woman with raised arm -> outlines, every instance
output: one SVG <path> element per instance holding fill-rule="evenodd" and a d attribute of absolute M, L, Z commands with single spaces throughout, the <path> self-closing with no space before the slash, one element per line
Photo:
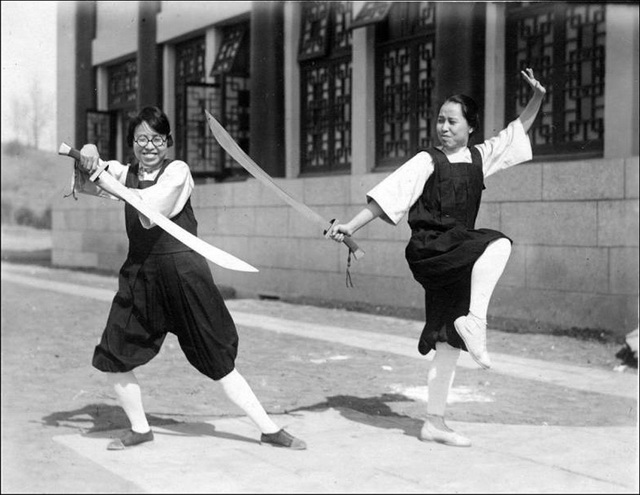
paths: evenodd
<path fill-rule="evenodd" d="M 367 205 L 347 223 L 335 223 L 327 234 L 338 243 L 378 217 L 396 226 L 407 213 L 412 234 L 405 253 L 412 274 L 425 290 L 426 322 L 418 343 L 419 352 L 424 355 L 434 350 L 435 354 L 428 376 L 429 395 L 426 419 L 419 438 L 457 446 L 471 446 L 469 439 L 451 430 L 444 421 L 447 397 L 453 381 L 460 350 L 466 350 L 483 369 L 492 366 L 486 347 L 486 323 L 489 300 L 510 256 L 512 241 L 504 234 L 495 230 L 474 228 L 485 179 L 497 172 L 532 159 L 531 145 L 527 134 L 538 113 L 546 91 L 529 68 L 520 73 L 532 89 L 532 97 L 521 114 L 496 136 L 474 146 L 469 146 L 470 137 L 479 127 L 480 118 L 477 104 L 470 97 L 460 94 L 447 98 L 440 109 L 435 130 L 441 145 L 418 153 L 367 193 Z"/>

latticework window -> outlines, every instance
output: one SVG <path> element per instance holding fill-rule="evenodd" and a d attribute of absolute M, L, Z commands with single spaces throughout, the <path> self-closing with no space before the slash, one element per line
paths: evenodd
<path fill-rule="evenodd" d="M 121 156 L 110 155 L 113 158 L 117 158 L 126 163 L 131 162 L 134 158 L 133 151 L 126 141 L 126 136 L 130 120 L 137 113 L 137 99 L 138 83 L 137 62 L 135 58 L 107 67 L 108 87 L 108 108 L 112 111 L 116 111 L 116 121 L 121 130 L 121 134 L 120 145 L 122 152 Z"/>
<path fill-rule="evenodd" d="M 435 124 L 432 108 L 434 87 L 435 9 L 434 2 L 399 2 L 391 4 L 385 19 L 377 18 L 376 35 L 376 162 L 379 167 L 398 166 L 418 151 L 431 146 Z"/>
<path fill-rule="evenodd" d="M 249 76 L 249 45 L 250 27 L 249 22 L 244 22 L 225 27 L 223 33 L 222 43 L 211 71 L 211 75 L 226 74 L 231 74 L 245 76 Z"/>
<path fill-rule="evenodd" d="M 213 113 L 217 113 L 220 105 L 220 89 L 218 85 L 190 83 L 185 86 L 185 121 L 183 126 L 185 139 L 184 153 L 182 157 L 188 164 L 194 176 L 200 176 L 213 175 L 222 170 L 220 148 L 209 130 L 204 113 L 204 108 Z"/>
<path fill-rule="evenodd" d="M 527 104 L 531 91 L 527 83 L 520 78 L 520 71 L 532 67 L 536 76 L 545 86 L 547 91 L 539 116 L 529 132 L 535 154 L 548 156 L 574 154 L 598 156 L 602 154 L 604 144 L 604 98 L 605 64 L 605 18 L 606 6 L 602 4 L 559 2 L 555 3 L 517 2 L 507 6 L 507 37 L 506 64 L 508 77 L 519 78 L 519 83 L 507 84 L 506 118 L 508 122 L 517 117 Z"/>
<path fill-rule="evenodd" d="M 110 111 L 101 111 L 89 110 L 86 114 L 87 143 L 95 144 L 101 157 L 109 159 L 116 157 L 116 152 L 117 120 L 114 112 Z"/>
<path fill-rule="evenodd" d="M 224 126 L 243 151 L 250 153 L 250 79 L 246 77 L 228 75 L 224 77 L 223 96 Z M 225 174 L 234 176 L 247 174 L 244 168 L 240 165 L 228 154 L 224 153 L 223 159 Z"/>
<path fill-rule="evenodd" d="M 351 164 L 351 103 L 352 69 L 351 31 L 350 27 L 352 12 L 351 2 L 304 2 L 302 8 L 302 25 L 299 55 L 301 82 L 301 171 L 306 173 L 348 170 Z"/>
<path fill-rule="evenodd" d="M 138 81 L 137 74 L 137 63 L 135 58 L 119 64 L 109 66 L 107 70 L 108 78 L 108 105 L 110 109 L 127 109 L 135 105 L 137 98 Z"/>
<path fill-rule="evenodd" d="M 198 142 L 189 142 L 189 139 L 193 139 L 194 131 L 189 129 L 189 125 L 194 125 L 192 113 L 188 117 L 188 107 L 193 106 L 193 102 L 188 102 L 187 85 L 192 84 L 204 84 L 206 75 L 205 62 L 205 39 L 203 35 L 180 43 L 175 46 L 176 61 L 175 68 L 175 110 L 176 114 L 174 128 L 175 157 L 186 160 L 189 153 L 193 154 L 193 150 L 198 146 Z M 206 122 L 203 110 L 200 110 L 202 124 L 194 124 L 200 126 Z M 198 168 L 198 164 L 186 162 L 191 166 Z M 200 168 L 204 167 L 203 163 Z"/>
<path fill-rule="evenodd" d="M 225 27 L 223 31 L 222 43 L 211 71 L 221 89 L 220 115 L 214 115 L 220 119 L 225 128 L 243 150 L 248 153 L 250 152 L 250 24 L 248 20 Z M 248 174 L 244 168 L 227 154 L 223 152 L 221 160 L 224 176 L 240 176 Z"/>

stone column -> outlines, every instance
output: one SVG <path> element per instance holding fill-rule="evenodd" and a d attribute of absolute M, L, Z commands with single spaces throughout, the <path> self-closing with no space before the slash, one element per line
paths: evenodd
<path fill-rule="evenodd" d="M 284 54 L 283 50 L 284 30 L 284 17 L 283 2 L 254 2 L 251 20 L 250 43 L 250 70 L 251 78 L 250 131 L 251 135 L 250 154 L 267 173 L 274 177 L 283 177 L 285 173 L 284 90 Z"/>
<path fill-rule="evenodd" d="M 137 68 L 138 80 L 137 97 L 138 109 L 151 105 L 161 105 L 162 85 L 162 49 L 156 44 L 157 24 L 156 17 L 159 10 L 160 1 L 141 1 L 138 5 L 138 39 Z"/>
<path fill-rule="evenodd" d="M 486 19 L 486 7 L 484 2 L 437 2 L 436 7 L 436 19 L 437 25 L 435 43 L 435 74 L 436 78 L 435 101 L 436 113 L 446 97 L 459 93 L 463 93 L 473 98 L 480 105 L 481 111 L 484 105 L 484 95 Z M 475 138 L 473 145 L 481 141 L 484 132 L 482 128 Z"/>
<path fill-rule="evenodd" d="M 75 141 L 74 146 L 80 146 L 87 141 L 86 110 L 95 109 L 97 104 L 96 91 L 96 80 L 92 60 L 92 43 L 96 34 L 96 2 L 76 2 L 75 27 L 76 36 L 75 51 L 75 85 L 76 91 L 75 114 Z"/>

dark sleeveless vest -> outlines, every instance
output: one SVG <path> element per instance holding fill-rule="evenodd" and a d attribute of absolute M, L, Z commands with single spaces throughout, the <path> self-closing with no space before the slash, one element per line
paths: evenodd
<path fill-rule="evenodd" d="M 137 256 L 151 254 L 165 254 L 179 252 L 190 251 L 191 249 L 158 226 L 147 229 L 142 226 L 137 210 L 128 204 L 125 204 L 125 213 L 126 230 L 129 240 L 129 255 Z M 140 181 L 138 177 L 139 164 L 129 167 L 125 185 L 130 188 L 137 189 L 144 189 L 155 184 L 172 160 L 165 159 L 154 181 Z M 175 223 L 193 235 L 197 235 L 197 223 L 189 198 L 181 211 L 170 219 Z"/>
<path fill-rule="evenodd" d="M 491 242 L 505 236 L 500 232 L 488 229 L 475 229 L 475 223 L 480 206 L 484 182 L 482 158 L 477 147 L 470 147 L 472 163 L 463 162 L 451 163 L 443 152 L 434 148 L 427 150 L 434 160 L 434 170 L 426 183 L 422 194 L 409 211 L 408 220 L 413 234 L 404 252 L 413 276 L 425 288 L 425 309 L 426 323 L 419 341 L 418 350 L 423 356 L 436 347 L 437 341 L 444 341 L 455 347 L 464 349 L 464 345 L 453 324 L 456 318 L 469 312 L 471 272 L 474 264 Z"/>
<path fill-rule="evenodd" d="M 408 220 L 412 233 L 411 238 L 405 250 L 405 255 L 415 279 L 428 290 L 453 283 L 470 273 L 471 267 L 484 248 L 485 234 L 480 231 L 473 230 L 480 205 L 484 184 L 481 155 L 475 147 L 470 147 L 472 163 L 450 163 L 443 152 L 435 148 L 427 150 L 434 160 L 434 170 L 426 183 L 422 194 L 410 209 L 408 216 Z"/>
<path fill-rule="evenodd" d="M 468 229 L 474 228 L 481 201 L 482 190 L 485 189 L 482 165 L 482 160 L 479 150 L 474 146 L 469 148 L 471 153 L 472 163 L 450 163 L 444 153 L 435 147 L 426 150 L 432 157 L 434 161 L 434 172 L 428 179 L 422 194 L 410 210 L 408 216 L 408 221 L 412 231 L 423 229 L 443 231 L 448 230 L 456 226 L 463 226 Z"/>

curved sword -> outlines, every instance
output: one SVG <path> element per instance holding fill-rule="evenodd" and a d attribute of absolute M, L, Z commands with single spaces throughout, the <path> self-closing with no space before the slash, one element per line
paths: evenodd
<path fill-rule="evenodd" d="M 292 197 L 285 191 L 278 186 L 269 175 L 252 160 L 238 145 L 219 122 L 205 109 L 204 111 L 210 128 L 214 136 L 223 149 L 243 167 L 264 185 L 270 188 L 282 199 L 300 213 L 312 221 L 316 222 L 324 228 L 325 234 L 328 228 L 332 226 L 335 220 L 328 222 L 321 216 L 306 205 Z M 365 254 L 352 238 L 345 236 L 344 241 L 356 260 L 360 258 Z"/>
<path fill-rule="evenodd" d="M 106 163 L 101 160 L 99 169 L 89 178 L 98 185 L 103 184 L 109 188 L 107 192 L 113 193 L 125 201 L 168 233 L 215 264 L 231 270 L 247 272 L 258 272 L 258 269 L 238 258 L 226 252 L 207 243 L 184 229 L 159 212 L 151 208 L 135 194 L 108 173 L 103 173 Z M 80 152 L 63 142 L 57 152 L 61 155 L 69 156 L 77 160 L 80 160 Z"/>

